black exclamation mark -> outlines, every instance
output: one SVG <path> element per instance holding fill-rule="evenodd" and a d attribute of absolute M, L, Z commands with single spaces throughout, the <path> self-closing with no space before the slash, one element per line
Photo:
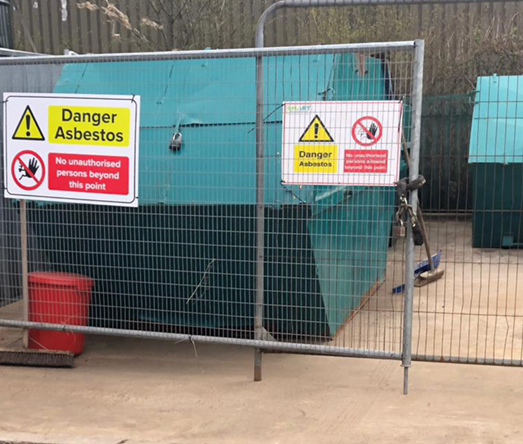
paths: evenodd
<path fill-rule="evenodd" d="M 25 117 L 26 125 L 26 130 L 27 128 L 26 135 L 28 137 L 32 136 L 31 135 L 30 126 L 30 120 L 31 122 L 30 116 L 28 113 Z"/>
<path fill-rule="evenodd" d="M 315 123 L 314 126 L 314 138 L 317 139 L 318 139 L 319 127 L 319 123 Z"/>

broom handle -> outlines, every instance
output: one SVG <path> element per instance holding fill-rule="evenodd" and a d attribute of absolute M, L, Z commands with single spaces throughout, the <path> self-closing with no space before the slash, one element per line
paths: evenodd
<path fill-rule="evenodd" d="M 428 264 L 431 271 L 434 271 L 435 269 L 431 253 L 430 245 L 428 239 L 426 232 L 424 220 L 421 206 L 418 199 L 417 216 L 418 220 L 422 233 L 425 248 L 427 256 Z M 411 170 L 410 157 L 407 149 L 405 137 L 403 133 L 402 138 L 402 144 L 403 150 L 409 171 Z"/>
<path fill-rule="evenodd" d="M 429 267 L 431 271 L 434 271 L 435 269 L 432 256 L 429 242 L 428 237 L 426 233 L 425 225 L 422 210 L 420 205 L 418 201 L 418 206 L 417 210 L 418 212 L 417 216 L 420 227 L 423 235 L 425 248 L 426 250 Z"/>

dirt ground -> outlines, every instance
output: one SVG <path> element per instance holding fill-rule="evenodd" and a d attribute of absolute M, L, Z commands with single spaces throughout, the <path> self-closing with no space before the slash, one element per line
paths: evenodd
<path fill-rule="evenodd" d="M 78 366 L 72 370 L 60 370 L 0 367 L 0 440 L 52 443 L 124 443 L 140 442 L 181 444 L 290 443 L 421 444 L 478 444 L 521 443 L 523 430 L 523 369 L 515 368 L 425 363 L 416 362 L 411 370 L 410 395 L 402 395 L 403 371 L 398 361 L 385 361 L 291 355 L 264 355 L 264 381 L 253 383 L 253 351 L 249 348 L 182 343 L 89 336 L 85 353 L 76 360 Z M 442 249 L 445 278 L 415 292 L 413 353 L 490 359 L 521 359 L 523 351 L 523 305 L 518 301 L 523 293 L 523 250 L 472 250 L 470 221 L 429 221 L 430 236 L 436 249 Z M 387 279 L 359 314 L 339 332 L 332 344 L 393 351 L 401 350 L 402 297 L 391 295 L 392 286 L 402 282 L 402 246 L 399 242 L 389 256 L 391 272 L 387 274 Z M 0 348 L 20 340 L 20 331 L 0 329 Z"/>

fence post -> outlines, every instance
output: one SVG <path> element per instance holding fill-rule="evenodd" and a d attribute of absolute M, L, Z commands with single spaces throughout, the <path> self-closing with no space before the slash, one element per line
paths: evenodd
<path fill-rule="evenodd" d="M 29 321 L 29 299 L 28 276 L 28 249 L 27 226 L 27 212 L 26 201 L 22 199 L 20 202 L 20 220 L 21 242 L 21 255 L 22 277 L 22 293 L 23 315 L 23 321 Z M 24 328 L 23 333 L 23 344 L 26 349 L 29 345 L 29 333 L 27 328 Z"/>
<path fill-rule="evenodd" d="M 258 53 L 256 57 L 256 291 L 255 314 L 254 324 L 255 330 L 255 340 L 262 340 L 263 336 L 264 294 L 264 240 L 265 232 L 264 225 L 265 220 L 264 181 L 264 117 L 263 113 L 264 107 L 264 74 L 263 55 Z M 255 35 L 255 47 L 261 50 L 264 46 L 264 29 L 268 19 L 276 9 L 283 7 L 286 3 L 283 1 L 278 1 L 267 8 L 260 17 L 257 23 Z M 255 348 L 255 364 L 254 381 L 261 381 L 262 377 L 262 352 L 260 348 Z"/>
<path fill-rule="evenodd" d="M 409 378 L 409 369 L 411 365 L 412 351 L 412 328 L 413 306 L 414 282 L 415 254 L 415 249 L 413 235 L 410 223 L 407 227 L 406 249 L 404 315 L 403 328 L 403 340 L 402 365 L 404 368 L 404 382 L 403 393 L 408 394 Z M 410 160 L 411 167 L 409 171 L 409 179 L 413 180 L 417 178 L 419 171 L 419 158 L 420 148 L 423 83 L 424 40 L 416 40 L 414 48 L 413 83 L 412 114 L 412 130 Z M 418 192 L 415 190 L 410 192 L 409 199 L 409 203 L 412 207 L 415 214 L 416 213 L 418 200 L 417 196 Z"/>

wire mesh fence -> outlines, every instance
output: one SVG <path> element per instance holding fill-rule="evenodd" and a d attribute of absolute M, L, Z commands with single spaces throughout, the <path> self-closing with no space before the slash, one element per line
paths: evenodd
<path fill-rule="evenodd" d="M 2 92 L 133 95 L 141 97 L 139 180 L 139 208 L 1 199 L 2 240 L 0 324 L 84 332 L 243 344 L 274 350 L 400 359 L 403 354 L 404 296 L 391 290 L 405 280 L 404 242 L 391 238 L 397 206 L 394 181 L 408 173 L 400 152 L 411 144 L 413 116 L 414 42 L 400 43 L 122 55 L 11 59 L 0 62 Z M 22 243 L 20 216 L 26 217 L 29 298 L 25 320 L 22 297 Z M 263 61 L 263 126 L 256 125 L 256 59 Z M 60 299 L 41 272 L 74 273 L 90 278 L 78 287 L 59 274 Z M 263 182 L 257 181 L 257 133 L 263 131 Z M 3 161 L 4 179 L 18 168 Z M 260 213 L 263 217 L 262 258 L 256 248 L 260 245 Z M 27 147 L 38 151 L 38 143 L 28 141 Z M 38 347 L 39 338 L 33 333 L 30 338 Z M 379 116 L 380 122 L 373 127 L 372 116 Z M 357 105 L 357 112 L 342 108 Z M 93 286 L 91 299 L 84 295 Z M 263 300 L 258 299 L 261 284 Z M 5 133 L 4 142 L 13 135 Z"/>
<path fill-rule="evenodd" d="M 420 164 L 422 174 L 427 174 L 429 185 L 421 191 L 422 201 L 430 215 L 427 222 L 431 246 L 441 253 L 445 268 L 445 278 L 429 286 L 418 289 L 415 296 L 414 339 L 413 353 L 420 359 L 493 364 L 522 365 L 523 319 L 519 299 L 521 293 L 522 261 L 522 196 L 523 185 L 521 173 L 522 152 L 518 141 L 521 131 L 520 114 L 523 81 L 520 76 L 499 76 L 493 75 L 477 78 L 475 93 L 465 96 L 439 98 L 435 120 L 428 119 L 425 125 Z"/>
<path fill-rule="evenodd" d="M 346 185 L 346 169 L 365 181 L 379 176 L 379 165 L 362 173 L 354 152 L 374 149 L 364 146 L 392 127 L 390 104 L 401 103 L 401 143 L 398 149 L 398 177 L 408 177 L 407 155 L 413 144 L 414 43 L 239 50 L 23 59 L 0 61 L 0 92 L 140 95 L 141 99 L 139 208 L 1 200 L 0 324 L 119 335 L 243 344 L 270 350 L 337 355 L 405 359 L 409 314 L 405 312 L 406 241 L 393 235 L 399 201 L 391 183 Z M 521 78 L 515 75 L 478 78 L 476 93 L 425 100 L 418 171 L 428 179 L 419 196 L 432 256 L 445 276 L 413 291 L 412 359 L 419 360 L 521 365 L 523 357 L 523 316 L 517 294 L 521 293 L 522 196 L 520 136 Z M 257 179 L 256 60 L 263 56 L 263 188 Z M 92 279 L 92 296 L 85 298 L 91 281 L 81 281 L 80 289 L 66 280 L 60 283 L 61 300 L 37 272 L 77 273 Z M 31 297 L 26 308 L 22 297 L 22 217 L 27 217 L 27 258 Z M 427 270 L 425 246 L 418 245 L 412 258 L 413 271 Z M 357 117 L 380 116 L 384 127 L 356 126 Z M 260 284 L 259 215 L 263 214 L 263 277 Z M 356 116 L 342 107 L 358 103 L 360 115 Z M 3 179 L 14 169 L 2 159 Z M 332 154 L 337 166 L 320 164 Z M 26 149 L 37 149 L 37 143 L 28 141 Z M 41 340 L 33 328 L 34 346 Z"/>
<path fill-rule="evenodd" d="M 383 101 L 403 103 L 402 124 L 406 147 L 410 147 L 412 123 L 413 47 L 343 45 L 331 48 L 278 49 L 264 53 L 264 290 L 262 330 L 256 336 L 257 244 L 255 73 L 256 51 L 236 51 L 22 60 L 2 61 L 1 92 L 36 92 L 138 94 L 143 99 L 140 168 L 140 207 L 136 209 L 37 202 L 27 203 L 28 270 L 78 273 L 94 279 L 93 297 L 72 302 L 41 293 L 41 300 L 30 300 L 26 319 L 22 299 L 20 202 L 2 198 L 1 324 L 13 326 L 36 326 L 108 334 L 186 339 L 252 345 L 271 350 L 401 359 L 404 355 L 404 296 L 398 289 L 405 281 L 405 242 L 391 235 L 398 203 L 392 186 L 344 186 L 335 173 L 312 169 L 307 174 L 327 177 L 330 185 L 284 182 L 281 159 L 290 146 L 290 167 L 295 169 L 296 145 L 314 145 L 314 138 L 352 133 L 354 123 L 331 104 L 368 101 L 365 114 L 384 112 Z M 523 326 L 518 294 L 521 271 L 521 153 L 518 149 L 520 77 L 479 78 L 476 94 L 426 100 L 419 172 L 428 178 L 420 193 L 429 243 L 446 275 L 438 281 L 414 290 L 412 359 L 512 365 L 521 365 L 523 352 Z M 312 127 L 312 141 L 282 141 L 285 107 L 308 106 L 311 102 L 323 104 L 321 129 L 307 113 L 293 123 L 300 139 Z M 425 247 L 417 246 L 416 263 L 426 261 Z M 43 290 L 37 276 L 32 275 L 31 291 Z M 398 176 L 409 175 L 403 156 Z M 174 134 L 180 134 L 181 145 L 172 147 Z M 54 322 L 65 312 L 67 321 Z M 12 168 L 3 162 L 4 174 Z"/>

